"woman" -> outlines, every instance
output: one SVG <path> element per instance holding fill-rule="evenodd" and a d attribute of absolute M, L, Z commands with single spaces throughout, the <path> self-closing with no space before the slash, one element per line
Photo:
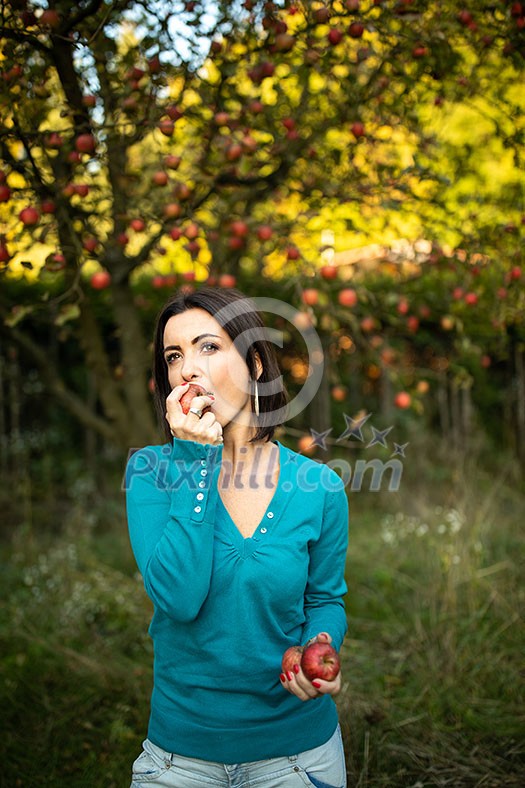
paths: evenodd
<path fill-rule="evenodd" d="M 343 482 L 332 469 L 296 453 L 272 439 L 275 427 L 285 419 L 286 398 L 274 352 L 254 303 L 236 290 L 204 288 L 171 298 L 159 315 L 154 339 L 154 371 L 157 407 L 165 426 L 167 444 L 147 447 L 132 455 L 127 468 L 127 508 L 131 545 L 154 609 L 150 632 L 154 645 L 154 681 L 148 737 L 133 767 L 132 788 L 153 785 L 180 788 L 203 786 L 316 786 L 342 788 L 346 783 L 341 735 L 333 696 L 339 691 L 341 679 L 309 681 L 297 664 L 287 675 L 280 673 L 281 657 L 289 646 L 324 639 L 339 649 L 346 631 L 344 570 L 347 541 L 348 507 Z M 193 398 L 188 413 L 181 400 L 192 382 L 205 390 Z"/>

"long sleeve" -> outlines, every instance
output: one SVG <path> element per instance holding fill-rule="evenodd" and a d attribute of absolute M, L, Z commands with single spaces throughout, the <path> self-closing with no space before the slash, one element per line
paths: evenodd
<path fill-rule="evenodd" d="M 326 492 L 322 528 L 318 539 L 310 547 L 310 561 L 304 608 L 306 620 L 303 629 L 302 643 L 324 631 L 331 635 L 334 647 L 339 651 L 347 628 L 347 624 L 343 598 L 347 591 L 345 579 L 345 568 L 348 543 L 348 501 L 342 481 L 337 487 Z"/>
<path fill-rule="evenodd" d="M 176 621 L 187 622 L 196 618 L 207 596 L 210 587 L 213 559 L 214 523 L 218 491 L 216 476 L 220 468 L 219 459 L 222 447 L 175 439 L 172 445 L 146 447 L 131 456 L 126 469 L 126 503 L 131 546 L 148 595 L 157 608 Z"/>

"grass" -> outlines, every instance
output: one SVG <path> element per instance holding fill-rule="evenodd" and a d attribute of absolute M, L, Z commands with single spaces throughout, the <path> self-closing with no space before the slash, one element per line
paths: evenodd
<path fill-rule="evenodd" d="M 484 445 L 471 447 L 468 456 L 452 457 L 443 449 L 413 435 L 412 454 L 419 461 L 407 462 L 399 493 L 350 493 L 351 525 L 348 564 L 348 635 L 343 648 L 343 690 L 337 698 L 347 753 L 349 784 L 352 788 L 422 788 L 428 786 L 519 786 L 525 769 L 524 756 L 523 627 L 520 619 L 524 598 L 521 581 L 524 539 L 525 492 L 510 460 L 500 456 L 488 463 Z M 0 786 L 116 788 L 129 784 L 129 771 L 146 731 L 151 683 L 151 646 L 146 633 L 150 612 L 128 545 L 122 500 L 117 497 L 94 504 L 80 497 L 67 513 L 67 525 L 51 534 L 20 525 L 2 547 L 0 650 L 3 755 Z"/>

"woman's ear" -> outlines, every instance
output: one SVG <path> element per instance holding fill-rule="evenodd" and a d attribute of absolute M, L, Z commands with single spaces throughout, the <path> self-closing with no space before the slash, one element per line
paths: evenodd
<path fill-rule="evenodd" d="M 256 350 L 255 352 L 255 356 L 256 378 L 257 381 L 259 379 L 263 371 L 263 365 L 259 354 Z"/>

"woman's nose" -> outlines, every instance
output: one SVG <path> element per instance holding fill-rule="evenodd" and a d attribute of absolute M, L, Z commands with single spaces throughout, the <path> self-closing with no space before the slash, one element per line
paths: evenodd
<path fill-rule="evenodd" d="M 181 375 L 184 380 L 189 381 L 198 377 L 199 373 L 197 361 L 191 353 L 184 357 L 181 368 Z"/>

